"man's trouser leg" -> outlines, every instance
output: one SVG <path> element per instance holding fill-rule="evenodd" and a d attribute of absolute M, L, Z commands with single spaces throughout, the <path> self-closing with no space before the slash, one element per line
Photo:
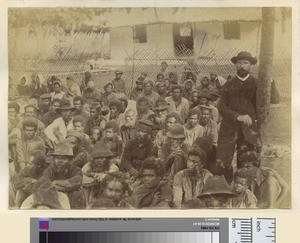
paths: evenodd
<path fill-rule="evenodd" d="M 225 142 L 226 141 L 219 141 L 216 152 L 216 165 L 214 170 L 214 174 L 219 175 L 224 175 L 226 179 L 229 183 L 232 181 L 233 177 L 233 171 L 232 162 L 236 146 L 236 140 L 234 137 L 233 139 Z"/>

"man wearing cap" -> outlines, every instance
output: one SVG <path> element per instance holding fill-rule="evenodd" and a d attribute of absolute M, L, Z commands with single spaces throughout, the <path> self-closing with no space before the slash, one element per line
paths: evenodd
<path fill-rule="evenodd" d="M 160 130 L 156 135 L 154 142 L 158 150 L 158 154 L 159 158 L 163 159 L 164 157 L 162 151 L 162 147 L 165 142 L 166 142 L 167 138 L 167 137 L 166 133 L 169 132 L 170 128 L 174 126 L 174 125 L 178 123 L 182 123 L 181 120 L 180 116 L 176 113 L 175 112 L 171 112 L 166 115 L 165 123 L 163 129 Z"/>
<path fill-rule="evenodd" d="M 136 137 L 126 143 L 121 160 L 120 170 L 128 172 L 135 180 L 139 176 L 139 172 L 143 161 L 148 157 L 157 155 L 157 152 L 155 150 L 154 145 L 150 137 L 152 129 L 152 123 L 148 120 L 140 120 L 137 122 L 136 133 Z"/>
<path fill-rule="evenodd" d="M 116 70 L 115 73 L 115 80 L 114 78 L 111 82 L 113 85 L 113 92 L 116 93 L 123 93 L 121 94 L 125 95 L 126 91 L 125 81 L 121 78 L 123 73 L 121 70 Z M 117 94 L 117 98 L 119 98 L 122 96 L 118 95 Z"/>
<path fill-rule="evenodd" d="M 156 113 L 150 115 L 148 118 L 151 122 L 153 124 L 151 136 L 152 140 L 154 140 L 156 135 L 158 132 L 159 131 L 164 128 L 165 124 L 165 121 L 167 113 L 168 106 L 166 102 L 163 98 L 159 98 L 156 102 L 155 106 L 151 109 Z"/>
<path fill-rule="evenodd" d="M 188 100 L 183 97 L 182 96 L 182 88 L 180 85 L 176 84 L 171 87 L 172 96 L 164 98 L 169 105 L 169 112 L 174 112 L 178 113 L 181 117 L 182 121 L 185 122 L 188 112 L 189 108 L 189 104 Z"/>
<path fill-rule="evenodd" d="M 209 92 L 207 91 L 201 91 L 199 95 L 199 104 L 197 108 L 201 110 L 200 105 L 203 105 L 207 106 L 211 108 L 211 116 L 212 120 L 214 120 L 217 124 L 219 121 L 219 112 L 217 108 L 210 104 L 211 98 L 211 96 Z"/>
<path fill-rule="evenodd" d="M 146 79 L 142 76 L 140 77 L 136 80 L 136 86 L 131 92 L 130 99 L 134 100 L 136 101 L 138 96 L 143 92 L 143 80 Z"/>
<path fill-rule="evenodd" d="M 66 193 L 68 195 L 70 203 L 72 209 L 81 209 L 85 207 L 85 200 L 83 191 L 81 189 L 82 182 L 83 180 L 83 176 L 82 172 L 80 168 L 70 163 L 73 157 L 73 147 L 70 143 L 64 142 L 60 142 L 56 148 L 53 154 L 54 158 L 54 162 L 44 171 L 43 176 L 38 180 L 42 180 L 49 179 L 58 191 Z"/>
<path fill-rule="evenodd" d="M 186 137 L 185 132 L 184 126 L 180 124 L 177 123 L 172 126 L 166 134 L 168 139 L 167 138 L 162 147 L 163 160 L 166 171 L 166 176 L 171 185 L 173 183 L 173 179 L 176 173 L 181 170 L 185 169 L 186 167 L 187 154 L 189 150 L 189 146 L 185 143 L 184 142 Z"/>
<path fill-rule="evenodd" d="M 84 165 L 82 170 L 84 177 L 83 183 L 87 204 L 99 197 L 101 193 L 101 183 L 107 174 L 111 172 L 118 171 L 118 167 L 113 163 L 110 160 L 113 154 L 108 147 L 103 141 L 98 141 L 95 145 L 90 155 L 91 161 Z"/>
<path fill-rule="evenodd" d="M 66 100 L 67 101 L 63 101 L 59 109 L 58 109 L 61 116 L 55 120 L 45 129 L 45 133 L 48 138 L 52 142 L 54 146 L 60 141 L 67 137 L 67 131 L 72 130 L 73 128 L 73 121 L 72 123 L 73 117 L 74 107 L 71 106 L 70 102 Z"/>
<path fill-rule="evenodd" d="M 174 178 L 173 187 L 173 202 L 175 207 L 180 208 L 185 204 L 193 200 L 196 200 L 198 196 L 202 193 L 204 185 L 207 181 L 213 175 L 209 171 L 204 168 L 206 165 L 206 156 L 205 152 L 201 149 L 191 149 L 188 154 L 187 165 L 187 169 L 182 170 L 177 173 Z"/>
<path fill-rule="evenodd" d="M 156 106 L 155 105 L 156 100 L 160 97 L 159 96 L 153 89 L 154 87 L 154 83 L 153 81 L 149 79 L 145 79 L 143 82 L 143 91 L 138 97 L 138 98 L 143 97 L 145 97 L 149 99 L 150 103 L 150 107 Z"/>
<path fill-rule="evenodd" d="M 49 110 L 50 112 L 51 106 L 51 95 L 48 93 L 44 94 L 43 94 L 39 97 L 40 99 L 38 100 L 40 100 L 38 108 L 38 119 L 42 120 L 43 119 L 43 115 L 47 113 Z"/>
<path fill-rule="evenodd" d="M 52 100 L 50 104 L 51 104 L 50 110 L 48 112 L 43 115 L 42 122 L 44 123 L 45 127 L 49 126 L 53 121 L 60 117 L 59 111 L 58 110 L 60 106 L 61 100 L 56 98 Z"/>
<path fill-rule="evenodd" d="M 222 89 L 219 110 L 223 118 L 220 126 L 219 139 L 217 153 L 217 163 L 225 168 L 227 180 L 232 180 L 232 161 L 235 150 L 237 150 L 237 166 L 240 167 L 239 156 L 243 147 L 246 147 L 250 150 L 255 150 L 259 151 L 261 144 L 259 140 L 259 132 L 257 126 L 256 99 L 257 80 L 249 74 L 251 67 L 257 63 L 257 58 L 251 56 L 252 55 L 244 50 L 230 60 L 235 64 L 237 72 L 237 76 L 226 82 Z"/>
<path fill-rule="evenodd" d="M 54 91 L 50 93 L 50 94 L 52 98 L 52 100 L 55 98 L 62 100 L 64 98 L 65 94 L 66 93 L 62 91 L 61 82 L 61 81 L 57 79 L 53 81 L 53 89 Z"/>
<path fill-rule="evenodd" d="M 82 145 L 82 134 L 77 131 L 73 130 L 69 130 L 67 133 L 67 135 L 66 139 L 61 142 L 64 142 L 69 143 L 72 145 L 73 149 L 73 154 L 74 156 L 70 162 L 72 164 L 78 167 L 82 168 L 88 161 L 88 157 L 89 157 L 88 153 Z"/>

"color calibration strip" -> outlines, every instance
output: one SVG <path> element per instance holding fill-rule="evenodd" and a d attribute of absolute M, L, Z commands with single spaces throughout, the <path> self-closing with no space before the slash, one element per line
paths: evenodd
<path fill-rule="evenodd" d="M 40 239 L 39 243 L 219 243 L 220 241 L 218 232 L 40 232 Z"/>
<path fill-rule="evenodd" d="M 31 226 L 30 233 L 31 243 L 276 243 L 276 218 L 31 218 Z"/>

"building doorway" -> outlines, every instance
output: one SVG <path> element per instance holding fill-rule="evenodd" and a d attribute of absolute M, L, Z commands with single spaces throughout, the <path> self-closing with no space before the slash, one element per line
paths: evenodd
<path fill-rule="evenodd" d="M 173 40 L 175 55 L 180 56 L 189 56 L 194 54 L 194 46 L 193 31 L 192 24 L 190 23 L 179 24 L 175 23 L 177 24 L 173 24 Z"/>

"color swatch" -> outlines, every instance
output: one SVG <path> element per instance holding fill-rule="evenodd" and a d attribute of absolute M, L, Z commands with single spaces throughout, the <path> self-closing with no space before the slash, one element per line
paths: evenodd
<path fill-rule="evenodd" d="M 219 232 L 40 232 L 40 243 L 219 243 Z"/>

